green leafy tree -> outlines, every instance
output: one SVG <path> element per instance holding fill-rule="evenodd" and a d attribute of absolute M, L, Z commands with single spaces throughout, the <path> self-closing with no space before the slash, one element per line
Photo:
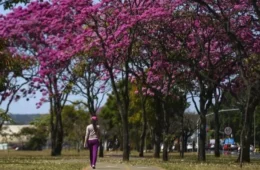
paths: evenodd
<path fill-rule="evenodd" d="M 64 143 L 70 145 L 75 146 L 75 147 L 79 153 L 81 148 L 81 147 L 84 141 L 84 139 L 86 131 L 86 127 L 87 125 L 90 121 L 89 113 L 86 112 L 83 107 L 77 106 L 77 107 L 73 105 L 66 105 L 63 110 L 62 113 L 62 120 L 64 123 Z"/>
<path fill-rule="evenodd" d="M 85 56 L 78 56 L 74 67 L 72 70 L 73 74 L 77 77 L 77 81 L 74 81 L 74 86 L 72 90 L 73 95 L 78 95 L 82 96 L 85 100 L 79 101 L 73 101 L 72 103 L 76 105 L 84 105 L 89 112 L 92 116 L 96 115 L 97 112 L 107 92 L 105 85 L 107 81 L 104 81 L 100 79 L 100 78 L 105 76 L 104 72 L 98 65 L 99 63 L 98 58 L 91 59 Z"/>
<path fill-rule="evenodd" d="M 50 116 L 46 114 L 41 116 L 31 123 L 35 127 L 26 127 L 22 129 L 21 130 L 19 134 L 16 135 L 21 136 L 23 136 L 29 138 L 29 140 L 23 147 L 23 149 L 30 150 L 42 150 L 44 146 L 45 146 L 49 136 L 50 132 L 49 124 Z"/>
<path fill-rule="evenodd" d="M 11 55 L 11 54 L 7 49 L 8 45 L 6 41 L 0 38 L 0 105 L 1 107 L 2 103 L 8 99 L 6 108 L 0 112 L 0 130 L 4 122 L 10 120 L 10 118 L 8 115 L 9 108 L 11 103 L 18 100 L 22 97 L 26 97 L 28 93 L 23 89 L 24 85 L 28 84 L 33 74 L 33 68 L 35 63 L 34 60 L 21 58 L 20 56 L 15 55 Z"/>
<path fill-rule="evenodd" d="M 115 95 L 114 97 L 113 93 L 108 95 L 108 98 L 105 104 L 102 108 L 101 112 L 99 113 L 100 121 L 99 121 L 101 128 L 106 133 L 105 138 L 106 141 L 109 141 L 109 143 L 112 143 L 112 147 L 115 148 L 115 146 L 113 146 L 115 142 L 115 138 L 118 138 L 119 142 L 119 144 L 122 144 L 122 133 L 121 129 L 122 129 L 120 114 L 119 115 L 118 108 L 116 102 Z M 121 148 L 121 145 L 120 146 Z"/>
<path fill-rule="evenodd" d="M 129 110 L 130 108 L 129 117 L 129 121 L 131 128 L 132 126 L 130 133 L 131 139 L 129 140 L 136 141 L 140 141 L 138 142 L 134 142 L 135 147 L 139 150 L 139 156 L 142 157 L 144 156 L 144 150 L 149 146 L 153 145 L 154 141 L 154 131 L 156 124 L 155 113 L 155 109 L 153 101 L 153 98 L 142 93 L 141 92 L 141 88 L 142 88 L 141 84 L 133 84 L 131 85 L 130 96 L 130 101 Z M 146 147 L 145 145 L 146 142 Z"/>
<path fill-rule="evenodd" d="M 17 5 L 17 4 L 21 3 L 26 4 L 30 2 L 30 0 L 0 0 L 0 5 L 3 5 L 4 7 L 4 9 L 10 9 Z"/>

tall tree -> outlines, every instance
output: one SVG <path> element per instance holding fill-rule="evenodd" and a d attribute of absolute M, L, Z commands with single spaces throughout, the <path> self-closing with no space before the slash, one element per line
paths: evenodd
<path fill-rule="evenodd" d="M 115 139 L 116 137 L 119 141 L 119 142 L 121 149 L 123 135 L 122 132 L 122 125 L 120 115 L 118 110 L 116 101 L 115 97 L 113 93 L 112 93 L 108 95 L 108 98 L 105 104 L 102 108 L 100 113 L 99 114 L 100 120 L 101 118 L 100 124 L 101 128 L 106 132 L 106 138 L 107 144 L 110 144 L 106 147 L 112 147 L 112 149 L 116 149 L 117 146 L 115 146 Z"/>
<path fill-rule="evenodd" d="M 92 116 L 96 115 L 105 96 L 110 89 L 111 88 L 107 87 L 106 86 L 107 79 L 103 80 L 101 79 L 105 76 L 104 69 L 100 65 L 99 59 L 97 58 L 91 58 L 91 51 L 90 53 L 89 51 L 88 56 L 82 55 L 84 56 L 78 56 L 75 60 L 75 65 L 72 71 L 74 75 L 75 73 L 76 77 L 78 77 L 76 82 L 73 83 L 75 84 L 72 90 L 72 94 L 82 96 L 85 100 L 72 102 L 72 103 L 77 104 L 82 104 L 87 108 L 89 112 Z"/>
<path fill-rule="evenodd" d="M 78 106 L 70 105 L 66 105 L 63 110 L 62 113 L 62 120 L 64 124 L 64 142 L 74 146 L 79 153 L 80 151 L 84 141 L 85 133 L 86 126 L 87 126 L 89 121 L 90 121 L 89 117 L 89 113 L 86 112 L 82 107 Z"/>
<path fill-rule="evenodd" d="M 223 90 L 223 88 L 216 88 L 214 92 L 213 91 L 214 101 L 212 106 L 213 108 L 215 124 L 214 131 L 215 142 L 214 147 L 215 147 L 214 150 L 215 157 L 220 157 L 220 149 L 219 151 L 220 145 L 220 139 L 219 134 L 220 130 L 220 126 L 219 111 L 221 107 L 226 90 Z"/>
<path fill-rule="evenodd" d="M 24 144 L 24 149 L 29 150 L 42 150 L 44 146 L 45 147 L 50 133 L 49 122 L 49 115 L 41 115 L 41 116 L 32 122 L 31 124 L 35 126 L 31 127 L 28 127 L 22 128 L 18 135 L 30 137 L 28 142 Z"/>
<path fill-rule="evenodd" d="M 50 122 L 51 126 L 52 146 L 52 151 L 51 153 L 53 156 L 60 155 L 62 150 L 63 136 L 63 127 L 61 115 L 62 110 L 70 92 L 74 81 L 75 81 L 75 75 L 71 74 L 69 67 L 74 62 L 71 62 L 71 58 L 77 54 L 82 48 L 78 49 L 75 42 L 83 41 L 83 39 L 75 38 L 74 33 L 80 30 L 74 28 L 72 22 L 75 10 L 79 10 L 80 6 L 76 5 L 72 10 L 71 5 L 57 1 L 53 1 L 52 3 L 46 2 L 33 2 L 24 8 L 20 7 L 16 8 L 10 13 L 1 17 L 1 36 L 7 38 L 9 44 L 12 48 L 12 53 L 21 55 L 25 58 L 34 58 L 38 66 L 36 71 L 37 75 L 31 80 L 29 91 L 35 94 L 37 89 L 41 91 L 43 97 L 36 106 L 39 107 L 45 102 L 50 102 L 50 111 L 51 117 Z M 81 3 L 81 5 L 89 5 L 88 2 Z M 61 16 L 62 11 L 67 11 L 67 13 Z"/>
<path fill-rule="evenodd" d="M 131 1 L 116 1 L 112 0 L 108 2 L 104 0 L 90 8 L 91 13 L 88 13 L 90 20 L 88 20 L 88 31 L 91 41 L 96 43 L 91 43 L 88 48 L 97 50 L 95 52 L 96 56 L 102 57 L 103 61 L 103 65 L 106 70 L 114 93 L 117 100 L 118 109 L 122 119 L 123 133 L 123 161 L 129 161 L 129 133 L 128 129 L 129 95 L 129 87 L 128 89 L 130 70 L 129 64 L 134 56 L 133 49 L 138 37 L 138 31 L 137 27 L 140 19 L 146 20 L 153 16 L 157 17 L 161 15 L 160 11 L 153 12 L 153 8 L 146 8 L 157 4 L 156 2 L 150 1 L 141 1 L 137 2 Z M 121 92 L 116 85 L 116 82 L 120 79 L 123 84 Z M 122 92 L 123 97 L 119 97 Z"/>
<path fill-rule="evenodd" d="M 245 62 L 247 58 L 252 57 L 252 55 L 259 53 L 259 41 L 260 39 L 258 34 L 255 30 L 259 30 L 259 2 L 253 1 L 240 1 L 236 2 L 232 1 L 222 1 L 208 2 L 201 0 L 194 0 L 198 5 L 201 11 L 208 13 L 211 17 L 220 22 L 220 25 L 224 31 L 223 33 L 228 37 L 228 41 L 233 52 L 234 60 L 238 61 L 237 62 L 237 69 L 236 71 L 241 80 L 240 82 L 244 84 L 246 93 L 245 94 L 246 98 L 246 102 L 244 103 L 244 107 L 241 111 L 243 114 L 243 127 L 241 133 L 241 142 L 240 140 L 242 146 L 240 158 L 240 164 L 242 167 L 242 162 L 245 161 L 250 162 L 249 145 L 249 137 L 251 132 L 249 127 L 256 104 L 258 100 L 258 96 L 252 96 L 252 92 L 258 91 L 258 87 L 257 82 L 252 80 L 248 71 L 248 64 Z"/>

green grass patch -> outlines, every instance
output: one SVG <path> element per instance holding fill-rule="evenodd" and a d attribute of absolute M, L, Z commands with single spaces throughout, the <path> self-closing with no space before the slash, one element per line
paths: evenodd
<path fill-rule="evenodd" d="M 79 153 L 75 151 L 64 151 L 62 156 L 54 157 L 50 156 L 50 151 L 8 151 L 10 152 L 5 151 L 1 151 L 0 154 L 0 160 L 1 170 L 75 170 L 81 170 L 88 165 L 88 158 L 86 150 Z"/>
<path fill-rule="evenodd" d="M 84 168 L 89 166 L 89 162 L 88 151 L 82 151 L 78 153 L 74 150 L 65 150 L 62 152 L 62 156 L 54 157 L 50 156 L 50 150 L 40 151 L 15 151 L 0 151 L 0 169 L 3 170 L 81 170 Z M 219 158 L 216 158 L 212 155 L 207 155 L 207 161 L 203 163 L 198 162 L 196 153 L 185 153 L 184 158 L 181 158 L 178 153 L 169 153 L 169 162 L 164 162 L 160 159 L 156 159 L 152 157 L 152 153 L 145 153 L 145 158 L 139 158 L 137 152 L 131 152 L 130 161 L 126 163 L 133 165 L 155 166 L 160 167 L 167 170 L 231 170 L 240 169 L 239 164 L 235 162 L 237 157 L 229 155 L 223 155 Z M 113 163 L 117 164 L 122 163 L 122 152 L 106 152 L 104 158 L 98 158 L 98 162 L 106 162 Z M 243 164 L 243 170 L 260 170 L 260 160 L 252 159 L 251 164 Z"/>
<path fill-rule="evenodd" d="M 157 166 L 167 170 L 232 170 L 241 169 L 239 163 L 236 162 L 237 158 L 237 156 L 231 155 L 221 155 L 221 157 L 217 158 L 213 155 L 207 155 L 206 158 L 207 161 L 203 163 L 197 161 L 197 153 L 194 152 L 184 153 L 184 158 L 181 158 L 179 153 L 170 153 L 169 156 L 169 161 L 165 162 L 161 160 L 163 159 L 158 159 L 152 158 L 152 154 L 145 154 L 151 158 L 138 158 L 137 156 L 137 152 L 132 154 L 133 158 L 131 159 L 129 163 L 133 165 L 144 165 Z M 251 163 L 244 163 L 242 169 L 245 170 L 260 170 L 260 160 L 258 159 L 251 159 Z"/>

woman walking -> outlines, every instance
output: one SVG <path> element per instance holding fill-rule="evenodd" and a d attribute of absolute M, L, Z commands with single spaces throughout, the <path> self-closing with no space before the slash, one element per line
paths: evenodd
<path fill-rule="evenodd" d="M 93 169 L 95 169 L 97 157 L 99 144 L 99 138 L 100 132 L 99 128 L 100 128 L 98 124 L 97 126 L 97 118 L 96 116 L 92 116 L 91 119 L 91 124 L 89 124 L 86 128 L 86 132 L 84 146 L 85 148 L 89 148 L 90 156 L 90 164 Z"/>

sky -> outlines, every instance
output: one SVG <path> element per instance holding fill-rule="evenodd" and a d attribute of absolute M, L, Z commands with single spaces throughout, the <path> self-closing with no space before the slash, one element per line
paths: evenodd
<path fill-rule="evenodd" d="M 25 97 L 23 100 L 23 98 L 16 102 L 11 103 L 11 104 L 9 108 L 9 113 L 16 114 L 44 114 L 49 113 L 49 103 L 46 103 L 42 105 L 38 110 L 36 107 L 36 103 L 40 101 L 41 95 L 37 95 L 36 98 L 31 99 L 28 101 L 27 102 Z M 81 97 L 77 96 L 71 96 L 70 95 L 69 100 L 73 101 L 82 99 Z M 186 111 L 195 112 L 194 106 L 192 103 L 190 99 L 187 101 L 191 103 L 191 106 Z M 5 13 L 9 12 L 4 10 L 2 5 L 0 5 L 0 14 L 7 14 Z M 5 110 L 7 106 L 7 102 L 4 102 L 0 107 L 1 108 Z M 102 103 L 103 104 L 105 103 L 105 99 Z"/>

